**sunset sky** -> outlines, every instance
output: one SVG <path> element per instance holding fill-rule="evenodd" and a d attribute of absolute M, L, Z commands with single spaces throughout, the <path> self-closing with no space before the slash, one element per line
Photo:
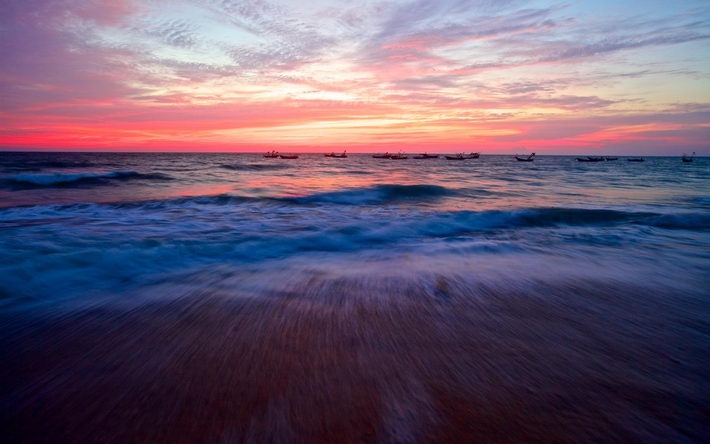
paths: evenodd
<path fill-rule="evenodd" d="M 273 149 L 303 152 L 345 148 L 351 151 L 454 151 L 568 153 L 671 154 L 694 151 L 710 154 L 710 2 L 706 0 L 572 0 L 550 1 L 508 0 L 357 0 L 353 1 L 297 0 L 1 0 L 0 5 L 0 149 L 246 151 Z"/>

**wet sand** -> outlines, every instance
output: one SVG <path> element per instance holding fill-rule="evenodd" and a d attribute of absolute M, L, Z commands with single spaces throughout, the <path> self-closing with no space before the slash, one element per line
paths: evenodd
<path fill-rule="evenodd" d="M 192 277 L 179 285 L 165 281 L 120 302 L 113 300 L 61 312 L 37 310 L 5 312 L 0 338 L 3 442 L 188 442 L 643 442 L 700 442 L 710 436 L 710 365 L 707 348 L 710 326 L 703 294 L 587 280 L 517 281 L 491 285 L 458 276 L 433 275 L 418 279 L 395 277 L 373 279 L 301 273 L 265 289 L 240 272 Z"/>

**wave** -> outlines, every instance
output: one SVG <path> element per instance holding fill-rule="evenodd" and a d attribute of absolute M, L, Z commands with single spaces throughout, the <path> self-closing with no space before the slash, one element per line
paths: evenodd
<path fill-rule="evenodd" d="M 705 230 L 710 230 L 710 214 L 704 213 L 687 213 L 685 214 L 668 214 L 652 216 L 647 221 L 648 225 L 660 228 L 671 229 Z"/>
<path fill-rule="evenodd" d="M 710 214 L 702 213 L 661 214 L 649 212 L 624 211 L 603 209 L 559 208 L 552 208 L 536 208 L 505 211 L 495 210 L 479 212 L 462 211 L 453 213 L 438 220 L 443 226 L 448 226 L 449 234 L 455 234 L 458 230 L 463 233 L 473 230 L 500 229 L 523 229 L 565 227 L 611 227 L 625 225 L 647 226 L 668 229 L 710 229 Z"/>
<path fill-rule="evenodd" d="M 491 213 L 503 213 L 505 221 L 502 226 L 519 227 L 544 227 L 565 225 L 569 226 L 614 225 L 630 222 L 639 222 L 655 214 L 653 213 L 617 211 L 619 210 L 597 209 L 567 208 L 550 207 L 546 208 L 527 209 L 509 212 L 494 211 Z"/>
<path fill-rule="evenodd" d="M 267 220 L 282 214 L 302 215 L 307 224 L 342 226 L 341 215 L 347 213 L 353 220 L 345 230 L 355 232 L 370 232 L 370 227 L 392 226 L 407 236 L 422 236 L 449 237 L 490 230 L 514 230 L 571 226 L 584 227 L 645 226 L 664 229 L 703 230 L 710 228 L 710 213 L 703 211 L 680 211 L 672 213 L 565 207 L 545 207 L 476 211 L 467 210 L 451 211 L 438 211 L 427 205 L 418 205 L 450 198 L 469 200 L 481 195 L 488 199 L 495 198 L 495 193 L 485 190 L 447 188 L 443 186 L 422 184 L 416 185 L 383 184 L 294 197 L 271 196 L 261 197 L 226 194 L 172 198 L 159 200 L 106 203 L 83 203 L 49 206 L 36 206 L 40 218 L 59 218 L 76 213 L 80 215 L 89 207 L 128 210 L 138 220 L 145 216 L 142 212 L 153 214 L 175 210 L 195 211 L 201 218 L 211 217 L 238 216 L 246 211 L 251 217 L 268 216 Z M 171 180 L 170 176 L 157 173 L 146 174 L 133 171 L 117 171 L 108 173 L 44 174 L 18 174 L 0 179 L 1 183 L 17 188 L 77 187 L 109 184 L 114 181 L 142 180 L 149 181 Z M 313 208 L 317 209 L 317 221 L 305 220 Z M 404 205 L 407 209 L 388 208 L 391 205 Z M 377 211 L 377 207 L 387 208 L 385 212 Z M 398 235 L 386 232 L 385 237 Z M 48 215 L 43 209 L 51 208 Z M 349 207 L 341 210 L 333 207 Z"/>
<path fill-rule="evenodd" d="M 364 205 L 387 204 L 410 201 L 423 201 L 434 200 L 446 197 L 455 196 L 460 194 L 455 190 L 435 185 L 406 185 L 385 184 L 364 188 L 359 188 L 326 193 L 321 193 L 303 197 L 293 198 L 285 198 L 285 200 L 303 204 L 325 203 L 347 205 Z"/>
<path fill-rule="evenodd" d="M 401 261 L 427 266 L 468 259 L 487 265 L 489 258 L 515 259 L 526 255 L 571 256 L 577 260 L 587 254 L 579 248 L 593 247 L 594 251 L 623 264 L 629 251 L 650 263 L 656 260 L 659 248 L 675 248 L 666 239 L 700 240 L 698 251 L 707 243 L 706 231 L 710 225 L 710 214 L 701 212 L 672 214 L 604 209 L 565 208 L 529 208 L 501 211 L 436 211 L 432 209 L 359 206 L 324 203 L 314 204 L 283 200 L 220 195 L 138 202 L 105 204 L 93 203 L 4 208 L 0 211 L 0 274 L 13 281 L 17 294 L 33 294 L 24 288 L 25 264 L 30 264 L 38 270 L 57 268 L 86 281 L 87 289 L 111 275 L 118 287 L 134 281 L 142 274 L 159 275 L 168 270 L 184 270 L 215 263 L 258 264 L 273 260 L 293 259 L 326 263 L 350 256 L 345 268 Z M 656 230 L 685 230 L 657 236 Z M 413 189 L 394 191 L 410 195 Z M 94 275 L 75 272 L 92 269 Z"/>
<path fill-rule="evenodd" d="M 161 208 L 187 207 L 196 205 L 201 206 L 220 206 L 248 204 L 252 205 L 306 207 L 316 205 L 337 205 L 357 207 L 363 205 L 386 205 L 406 202 L 413 203 L 429 201 L 451 196 L 472 196 L 472 191 L 464 192 L 434 185 L 379 185 L 372 187 L 360 188 L 295 197 L 284 197 L 280 196 L 258 197 L 228 194 L 182 197 L 157 200 L 88 204 L 124 208 L 143 208 L 155 210 Z M 86 202 L 77 204 L 57 205 L 56 208 L 85 208 Z M 487 191 L 481 191 L 480 194 L 487 194 Z"/>
<path fill-rule="evenodd" d="M 547 207 L 476 211 L 467 210 L 443 211 L 416 204 L 449 196 L 471 198 L 471 192 L 430 185 L 379 185 L 373 187 L 318 194 L 301 197 L 255 197 L 226 194 L 184 197 L 157 200 L 105 203 L 86 203 L 8 208 L 0 211 L 0 218 L 9 223 L 13 220 L 38 219 L 59 220 L 66 216 L 81 216 L 85 213 L 93 215 L 105 211 L 120 210 L 119 219 L 124 215 L 139 223 L 144 218 L 151 220 L 156 215 L 168 216 L 174 210 L 192 212 L 201 219 L 211 219 L 248 217 L 250 221 L 263 228 L 283 215 L 313 227 L 331 227 L 337 230 L 344 227 L 344 233 L 371 233 L 384 226 L 393 228 L 391 233 L 384 229 L 378 232 L 386 238 L 400 234 L 409 237 L 457 237 L 483 231 L 518 230 L 545 228 L 642 226 L 674 230 L 710 230 L 710 213 L 704 211 L 668 213 L 561 207 Z M 116 172 L 100 175 L 62 175 L 58 178 L 53 175 L 30 175 L 35 187 L 72 186 L 86 182 L 139 179 L 154 180 L 166 180 L 162 175 L 127 172 Z M 405 209 L 387 208 L 404 202 L 415 204 Z M 22 183 L 27 178 L 16 176 L 14 180 Z M 283 228 L 280 222 L 277 230 Z"/>
<path fill-rule="evenodd" d="M 101 166 L 93 162 L 85 161 L 61 161 L 57 160 L 51 161 L 36 161 L 28 160 L 21 162 L 11 162 L 3 165 L 3 171 L 8 172 L 16 172 L 39 171 L 46 169 L 69 169 L 73 168 L 75 169 L 96 167 Z"/>
<path fill-rule="evenodd" d="M 362 233 L 364 237 L 371 238 L 376 242 L 387 243 L 394 239 L 408 238 L 412 239 L 469 237 L 484 233 L 538 229 L 545 229 L 571 227 L 611 227 L 627 224 L 636 225 L 659 226 L 662 220 L 663 228 L 676 228 L 691 229 L 699 226 L 698 215 L 678 215 L 675 219 L 665 218 L 658 214 L 604 210 L 568 208 L 533 208 L 507 211 L 494 210 L 482 211 L 455 211 L 422 213 L 411 215 L 403 215 L 392 220 L 369 221 L 368 228 L 355 230 L 352 232 Z"/>
<path fill-rule="evenodd" d="M 153 180 L 160 181 L 173 180 L 170 176 L 158 173 L 139 173 L 135 171 L 115 171 L 113 172 L 89 173 L 50 173 L 28 174 L 19 174 L 7 176 L 0 179 L 0 183 L 9 188 L 15 189 L 48 188 L 80 186 L 93 185 L 106 185 L 116 181 L 143 180 Z"/>

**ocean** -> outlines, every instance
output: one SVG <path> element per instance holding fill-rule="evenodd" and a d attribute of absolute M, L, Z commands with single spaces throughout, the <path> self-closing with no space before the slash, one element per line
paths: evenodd
<path fill-rule="evenodd" d="M 304 153 L 297 159 L 270 159 L 258 154 L 92 153 L 22 153 L 0 152 L 0 429 L 7 442 L 699 442 L 710 436 L 710 159 L 701 157 L 684 164 L 679 157 L 646 157 L 644 161 L 577 162 L 574 156 L 539 156 L 532 162 L 518 162 L 510 155 L 483 155 L 478 159 L 377 159 L 362 153 L 339 159 Z"/>

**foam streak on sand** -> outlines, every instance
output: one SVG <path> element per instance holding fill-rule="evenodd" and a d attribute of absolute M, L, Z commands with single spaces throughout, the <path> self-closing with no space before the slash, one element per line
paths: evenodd
<path fill-rule="evenodd" d="M 710 169 L 701 157 L 686 165 L 672 158 L 578 166 L 574 158 L 540 156 L 531 166 L 503 156 L 483 156 L 470 162 L 404 160 L 384 163 L 367 156 L 351 155 L 342 162 L 314 155 L 288 161 L 252 155 L 15 154 L 0 157 L 0 390 L 0 429 L 8 442 L 597 442 L 701 441 L 710 434 L 710 303 L 707 291 L 710 286 Z"/>

